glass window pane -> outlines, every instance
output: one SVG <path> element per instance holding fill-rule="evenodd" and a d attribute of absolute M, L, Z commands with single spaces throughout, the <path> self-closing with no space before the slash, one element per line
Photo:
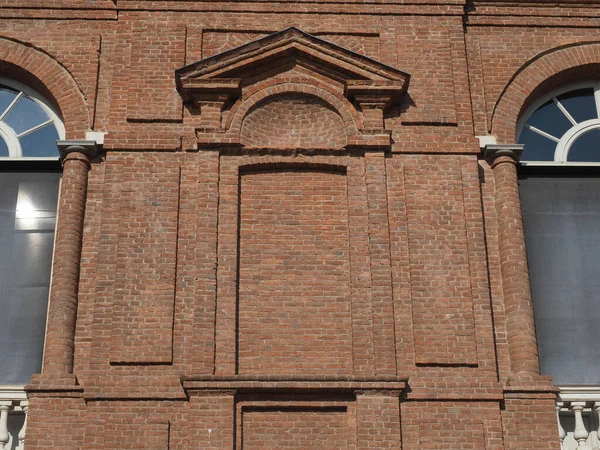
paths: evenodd
<path fill-rule="evenodd" d="M 600 162 L 600 129 L 592 129 L 578 138 L 573 144 L 570 149 L 567 158 L 569 162 Z"/>
<path fill-rule="evenodd" d="M 26 384 L 33 373 L 39 373 L 42 354 L 50 276 L 54 229 L 60 173 L 30 173 L 2 172 L 0 176 L 0 228 L 0 341 L 0 384 Z"/>
<path fill-rule="evenodd" d="M 525 145 L 523 154 L 521 159 L 524 161 L 550 161 L 554 160 L 554 153 L 557 143 L 539 134 L 534 132 L 527 128 L 524 128 L 519 138 L 519 143 Z"/>
<path fill-rule="evenodd" d="M 580 89 L 563 94 L 557 97 L 557 98 L 561 103 L 578 123 L 592 119 L 597 118 L 597 114 L 594 97 L 593 89 L 590 88 L 586 89 Z"/>
<path fill-rule="evenodd" d="M 600 358 L 600 346 L 596 345 L 600 337 L 600 307 L 600 195 L 600 178 L 532 177 L 520 181 L 520 186 L 527 251 L 542 374 L 553 376 L 554 383 L 560 384 L 600 384 L 600 373 L 597 369 L 597 362 Z"/>
<path fill-rule="evenodd" d="M 0 137 L 0 157 L 8 157 L 9 155 L 8 147 L 6 143 L 2 137 Z"/>
<path fill-rule="evenodd" d="M 547 102 L 532 115 L 526 123 L 537 128 L 559 139 L 561 138 L 564 133 L 572 127 L 572 124 L 553 101 Z"/>
<path fill-rule="evenodd" d="M 58 133 L 53 123 L 41 128 L 20 138 L 20 141 L 23 157 L 44 157 L 59 156 L 56 142 L 59 138 Z"/>
<path fill-rule="evenodd" d="M 12 89 L 5 86 L 0 86 L 0 115 L 2 114 L 18 94 L 18 91 Z"/>
<path fill-rule="evenodd" d="M 46 112 L 38 103 L 28 97 L 22 96 L 12 108 L 8 114 L 4 117 L 4 122 L 6 123 L 18 134 L 28 130 L 50 119 L 49 115 Z"/>

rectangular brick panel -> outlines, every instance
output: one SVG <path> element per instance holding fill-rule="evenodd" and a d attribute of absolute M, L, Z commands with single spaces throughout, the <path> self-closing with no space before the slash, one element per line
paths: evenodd
<path fill-rule="evenodd" d="M 141 121 L 168 120 L 172 121 L 181 120 L 182 116 L 182 100 L 175 87 L 174 71 L 185 64 L 185 27 L 176 25 L 153 22 L 144 24 L 138 28 L 134 28 L 132 42 L 129 75 L 129 85 L 127 109 L 127 119 Z"/>
<path fill-rule="evenodd" d="M 125 167 L 120 180 L 120 222 L 117 255 L 117 268 L 113 316 L 113 327 L 111 349 L 111 363 L 170 363 L 172 358 L 173 320 L 175 289 L 180 173 L 178 165 L 156 164 L 149 158 L 144 162 L 139 162 L 133 167 Z"/>
<path fill-rule="evenodd" d="M 278 373 L 295 374 L 327 374 L 352 373 L 352 339 L 349 276 L 349 241 L 346 178 L 344 174 L 326 171 L 279 169 L 281 170 L 242 174 L 240 183 L 239 332 L 239 373 L 268 374 Z"/>
<path fill-rule="evenodd" d="M 401 446 L 400 417 L 400 402 L 397 395 L 387 395 L 383 393 L 373 393 L 365 392 L 357 395 L 356 403 L 357 417 L 357 449 L 392 449 L 399 450 Z"/>
<path fill-rule="evenodd" d="M 347 449 L 349 440 L 347 412 L 341 408 L 325 408 L 321 409 L 299 408 L 275 408 L 250 409 L 243 412 L 243 450 L 276 449 L 282 450 L 289 449 L 333 450 L 340 449 Z"/>
<path fill-rule="evenodd" d="M 415 347 L 417 364 L 435 365 L 456 364 L 477 364 L 477 359 L 470 274 L 461 169 L 459 163 L 448 159 L 444 161 L 437 160 L 435 164 L 428 164 L 424 157 L 419 164 L 406 167 L 405 176 L 409 238 L 411 285 Z"/>

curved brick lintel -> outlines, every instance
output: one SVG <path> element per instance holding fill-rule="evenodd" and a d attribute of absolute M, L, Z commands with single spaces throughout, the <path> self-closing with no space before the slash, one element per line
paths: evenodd
<path fill-rule="evenodd" d="M 59 108 L 65 126 L 67 139 L 83 135 L 90 127 L 89 111 L 85 97 L 74 79 L 67 69 L 49 55 L 29 45 L 4 38 L 0 38 L 0 60 L 13 65 L 29 73 L 43 85 L 52 96 L 54 101 Z"/>
<path fill-rule="evenodd" d="M 600 65 L 600 43 L 592 42 L 573 44 L 548 51 L 538 55 L 524 65 L 509 82 L 495 106 L 492 116 L 491 132 L 497 136 L 500 141 L 510 142 L 515 140 L 515 133 L 517 122 L 522 111 L 530 101 L 532 96 L 543 93 L 538 91 L 543 84 L 556 77 L 556 83 L 560 83 L 561 74 L 567 74 L 573 69 L 594 64 Z"/>

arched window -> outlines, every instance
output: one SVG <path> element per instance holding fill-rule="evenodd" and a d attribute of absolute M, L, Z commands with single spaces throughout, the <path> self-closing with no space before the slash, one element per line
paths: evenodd
<path fill-rule="evenodd" d="M 0 361 L 0 385 L 26 385 L 32 373 L 40 373 L 44 338 L 58 197 L 60 169 L 56 139 L 64 139 L 64 126 L 58 115 L 47 101 L 30 88 L 12 80 L 0 78 Z"/>
<path fill-rule="evenodd" d="M 63 139 L 65 134 L 63 125 L 57 114 L 53 111 L 50 105 L 36 92 L 26 86 L 11 80 L 0 78 L 0 157 L 19 158 L 58 158 L 56 140 Z"/>
<path fill-rule="evenodd" d="M 541 369 L 543 374 L 552 375 L 555 383 L 561 386 L 584 385 L 600 385 L 600 372 L 596 369 L 600 355 L 600 326 L 600 207 L 600 179 L 597 166 L 600 161 L 600 82 L 592 81 L 567 86 L 538 99 L 523 114 L 517 129 L 518 142 L 524 144 L 519 182 L 533 302 L 535 315 Z"/>
<path fill-rule="evenodd" d="M 527 162 L 534 161 L 550 161 L 564 163 L 600 162 L 600 81 L 590 81 L 567 86 L 555 91 L 533 103 L 523 114 L 517 128 L 518 143 L 524 144 L 525 148 L 522 160 Z"/>

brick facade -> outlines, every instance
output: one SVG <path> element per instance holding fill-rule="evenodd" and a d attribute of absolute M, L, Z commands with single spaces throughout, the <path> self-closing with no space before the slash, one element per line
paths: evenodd
<path fill-rule="evenodd" d="M 548 2 L 537 0 L 241 1 L 79 0 L 0 0 L 0 76 L 20 80 L 45 95 L 61 114 L 67 133 L 51 295 L 43 371 L 27 387 L 30 400 L 26 449 L 446 449 L 558 449 L 554 388 L 549 377 L 540 377 L 516 178 L 515 127 L 520 114 L 534 99 L 558 85 L 579 79 L 600 78 L 600 4 L 595 0 Z M 483 156 L 477 136 L 495 135 L 499 147 Z M 85 140 L 87 131 L 106 132 L 102 147 Z"/>

